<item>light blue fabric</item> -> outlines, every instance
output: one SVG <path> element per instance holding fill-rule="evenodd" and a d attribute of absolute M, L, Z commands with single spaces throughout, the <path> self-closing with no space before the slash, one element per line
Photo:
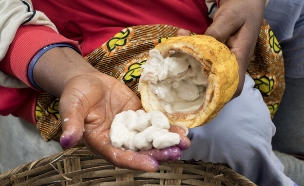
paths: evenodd
<path fill-rule="evenodd" d="M 282 48 L 285 67 L 285 78 L 286 86 L 284 94 L 278 110 L 274 117 L 273 121 L 277 129 L 276 133 L 273 139 L 272 144 L 274 149 L 286 153 L 300 154 L 304 155 L 304 0 L 270 0 L 270 1 L 265 10 L 265 17 L 278 39 Z M 284 172 L 297 183 L 300 185 L 304 185 L 304 179 L 303 175 L 304 171 L 304 162 L 284 154 L 281 154 L 277 153 L 285 168 Z"/>
<path fill-rule="evenodd" d="M 285 77 L 286 87 L 284 94 L 278 110 L 273 119 L 273 121 L 277 128 L 277 131 L 273 139 L 273 148 L 281 152 L 293 154 L 297 154 L 304 155 L 304 78 L 291 78 Z"/>
<path fill-rule="evenodd" d="M 262 98 L 260 93 L 257 89 L 253 88 L 254 82 L 251 77 L 246 76 L 244 87 L 241 95 L 230 102 L 224 107 L 217 117 L 207 124 L 196 128 L 190 129 L 189 134 L 191 141 L 191 145 L 189 149 L 183 152 L 182 159 L 189 159 L 202 160 L 206 162 L 225 163 L 229 165 L 232 169 L 246 177 L 257 184 L 263 186 L 283 186 L 296 185 L 283 172 L 282 167 L 272 150 L 271 139 L 275 132 L 275 127 L 270 118 L 270 114 L 268 109 Z"/>
<path fill-rule="evenodd" d="M 265 18 L 274 32 L 282 48 L 284 58 L 285 68 L 285 76 L 292 78 L 304 78 L 304 0 L 270 0 L 265 10 Z"/>

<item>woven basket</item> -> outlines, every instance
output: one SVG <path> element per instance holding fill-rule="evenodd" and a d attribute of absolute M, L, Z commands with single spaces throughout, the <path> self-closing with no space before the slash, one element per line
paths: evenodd
<path fill-rule="evenodd" d="M 32 185 L 71 185 L 75 186 L 84 185 L 127 186 L 134 186 L 143 185 L 148 186 L 169 185 L 173 186 L 178 185 L 215 186 L 227 186 L 236 185 L 241 186 L 256 185 L 243 176 L 239 175 L 227 166 L 220 164 L 205 163 L 200 161 L 178 161 L 163 163 L 159 166 L 159 171 L 155 172 L 149 172 L 137 171 L 125 169 L 121 169 L 114 166 L 85 148 L 73 148 L 51 156 L 21 166 L 0 175 L 0 186 L 13 185 L 23 186 Z"/>

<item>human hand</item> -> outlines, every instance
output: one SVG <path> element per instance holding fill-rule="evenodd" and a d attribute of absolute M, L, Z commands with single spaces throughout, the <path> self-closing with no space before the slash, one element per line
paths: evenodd
<path fill-rule="evenodd" d="M 157 160 L 161 161 L 178 159 L 181 155 L 181 150 L 185 149 L 188 145 L 187 138 L 183 135 L 184 131 L 176 126 L 172 126 L 170 130 L 181 134 L 182 142 L 177 146 L 160 150 L 154 149 L 143 152 L 128 151 L 112 146 L 109 135 L 111 124 L 116 114 L 126 110 L 136 110 L 141 109 L 141 103 L 137 96 L 125 85 L 114 78 L 98 72 L 97 73 L 87 74 L 83 76 L 78 76 L 68 81 L 60 99 L 60 111 L 63 124 L 63 133 L 60 141 L 63 146 L 68 147 L 72 147 L 76 145 L 81 138 L 83 143 L 92 151 L 103 156 L 116 166 L 134 169 L 140 169 L 148 171 L 153 171 L 157 170 L 158 166 Z"/>
<path fill-rule="evenodd" d="M 234 96 L 233 97 L 239 96 L 242 91 L 245 78 L 246 71 L 251 58 L 253 54 L 259 32 L 262 22 L 265 5 L 265 0 L 220 0 L 220 6 L 213 18 L 213 22 L 206 30 L 205 34 L 211 36 L 224 43 L 230 48 L 231 52 L 235 54 L 238 62 L 239 68 L 239 84 Z"/>
<path fill-rule="evenodd" d="M 242 91 L 245 78 L 246 71 L 251 58 L 253 54 L 259 32 L 262 22 L 265 5 L 265 0 L 220 0 L 220 6 L 213 18 L 213 23 L 206 29 L 205 35 L 211 36 L 215 38 L 219 41 L 226 44 L 230 49 L 231 52 L 235 54 L 238 62 L 239 68 L 239 84 L 233 98 L 239 96 Z M 177 35 L 182 35 L 186 36 L 191 34 L 188 31 L 181 29 L 177 32 Z"/>
<path fill-rule="evenodd" d="M 91 150 L 100 155 L 113 164 L 118 167 L 148 171 L 156 171 L 158 168 L 158 161 L 175 160 L 181 157 L 181 151 L 189 147 L 190 143 L 189 139 L 184 135 L 185 131 L 182 127 L 175 126 L 171 126 L 170 131 L 178 133 L 181 137 L 181 141 L 179 145 L 160 150 L 154 149 L 142 152 L 138 152 L 125 150 L 112 146 L 109 135 L 111 124 L 116 114 L 126 110 L 136 110 L 141 109 L 141 103 L 139 99 L 126 85 L 114 78 L 99 72 L 85 61 L 82 57 L 71 49 L 53 49 L 42 56 L 41 60 L 36 65 L 34 71 L 34 77 L 37 84 L 42 88 L 60 97 L 59 110 L 61 117 L 63 132 L 60 141 L 61 145 L 68 148 L 76 145 L 81 141 Z M 53 64 L 58 62 L 62 64 L 57 66 Z M 61 57 L 56 59 L 59 53 Z M 48 73 L 49 69 L 54 73 Z M 67 61 L 63 65 L 62 61 Z"/>

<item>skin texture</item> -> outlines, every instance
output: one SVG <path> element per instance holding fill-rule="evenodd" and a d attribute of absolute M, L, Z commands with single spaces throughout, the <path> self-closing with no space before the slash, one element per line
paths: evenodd
<path fill-rule="evenodd" d="M 179 145 L 161 150 L 154 149 L 144 152 L 138 152 L 123 150 L 112 146 L 109 137 L 110 126 L 116 114 L 126 110 L 137 110 L 142 108 L 139 98 L 124 84 L 112 77 L 99 72 L 90 65 L 78 54 L 73 49 L 67 48 L 54 48 L 43 55 L 36 64 L 34 72 L 34 79 L 39 86 L 48 92 L 56 96 L 60 97 L 59 111 L 62 119 L 63 133 L 60 140 L 61 145 L 68 148 L 74 146 L 81 140 L 89 149 L 103 157 L 118 167 L 148 171 L 156 171 L 158 168 L 158 161 L 174 160 L 179 159 L 181 155 L 181 151 L 189 147 L 190 143 L 189 139 L 185 135 L 185 130 L 181 127 L 175 126 L 171 126 L 170 131 L 179 133 L 181 137 L 181 141 Z M 58 65 L 61 60 L 67 62 Z"/>
<path fill-rule="evenodd" d="M 213 22 L 206 31 L 205 34 L 211 36 L 224 43 L 230 48 L 231 52 L 235 54 L 238 62 L 239 68 L 239 85 L 236 92 L 234 96 L 235 97 L 239 96 L 242 90 L 244 83 L 246 70 L 250 61 L 250 59 L 253 54 L 255 46 L 263 18 L 263 14 L 265 6 L 265 0 L 220 0 L 220 6 L 213 19 Z"/>
<path fill-rule="evenodd" d="M 229 47 L 231 52 L 235 54 L 238 62 L 239 68 L 239 84 L 237 89 L 233 97 L 234 98 L 241 94 L 244 83 L 245 76 L 246 72 L 250 59 L 253 54 L 255 46 L 259 32 L 262 22 L 265 5 L 265 0 L 241 0 L 243 1 L 235 0 L 220 0 L 220 6 L 213 18 L 213 22 L 208 28 L 205 33 L 205 34 L 213 37 L 225 44 Z M 185 30 L 180 30 L 178 34 L 188 36 L 189 32 Z"/>
<path fill-rule="evenodd" d="M 160 150 L 153 149 L 145 152 L 140 152 L 128 151 L 113 147 L 110 142 L 109 133 L 110 125 L 116 114 L 126 110 L 138 110 L 142 107 L 139 99 L 127 86 L 114 78 L 99 72 L 86 62 L 81 55 L 69 48 L 54 48 L 45 53 L 39 60 L 34 69 L 34 79 L 37 85 L 51 94 L 60 97 L 59 110 L 62 119 L 63 133 L 60 140 L 61 145 L 67 148 L 75 146 L 80 140 L 90 149 L 115 165 L 119 167 L 148 171 L 156 171 L 158 168 L 158 161 L 174 160 L 179 158 L 182 150 L 187 149 L 190 145 L 190 141 L 185 135 L 185 130 L 181 127 L 175 126 L 171 126 L 170 131 L 179 133 L 181 137 L 181 143 L 176 146 Z M 214 37 L 227 45 L 236 56 L 240 67 L 240 84 L 234 96 L 238 96 L 241 92 L 243 86 L 245 73 L 248 63 L 253 51 L 262 19 L 265 2 L 264 0 L 258 0 L 254 1 L 250 0 L 221 0 L 221 5 L 214 18 L 213 24 L 207 29 L 206 34 Z M 188 35 L 189 31 L 180 30 L 177 35 Z"/>

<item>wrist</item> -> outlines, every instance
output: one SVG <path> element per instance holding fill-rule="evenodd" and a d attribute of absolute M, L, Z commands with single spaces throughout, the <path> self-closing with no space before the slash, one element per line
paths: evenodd
<path fill-rule="evenodd" d="M 34 68 L 40 57 L 47 52 L 47 51 L 52 49 L 56 47 L 69 47 L 77 51 L 79 50 L 75 47 L 71 45 L 64 43 L 59 43 L 55 44 L 52 44 L 47 46 L 43 48 L 33 57 L 28 66 L 28 78 L 30 82 L 35 88 L 39 90 L 44 90 L 38 86 L 34 80 L 33 75 Z"/>
<path fill-rule="evenodd" d="M 59 97 L 63 91 L 65 85 L 68 80 L 74 77 L 85 74 L 89 74 L 98 71 L 93 67 L 86 61 L 84 59 L 80 54 L 73 49 L 69 47 L 56 47 L 48 50 L 38 59 L 33 69 L 33 80 L 37 86 L 49 93 L 55 96 Z"/>

